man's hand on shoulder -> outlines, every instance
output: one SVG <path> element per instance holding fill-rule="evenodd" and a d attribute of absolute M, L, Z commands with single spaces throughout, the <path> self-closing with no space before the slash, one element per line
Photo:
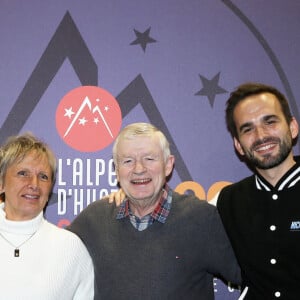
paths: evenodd
<path fill-rule="evenodd" d="M 116 206 L 118 206 L 122 203 L 126 196 L 123 190 L 121 189 L 120 188 L 117 192 L 113 192 L 107 196 L 102 199 L 107 200 L 108 200 L 109 203 L 111 203 L 115 202 Z"/>

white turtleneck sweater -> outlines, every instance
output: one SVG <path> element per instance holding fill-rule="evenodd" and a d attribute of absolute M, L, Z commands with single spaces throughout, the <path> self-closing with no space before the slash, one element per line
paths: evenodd
<path fill-rule="evenodd" d="M 7 300 L 84 300 L 93 299 L 94 293 L 94 273 L 92 261 L 85 247 L 79 238 L 74 234 L 66 230 L 59 228 L 45 220 L 42 212 L 34 219 L 27 221 L 11 221 L 6 219 L 4 209 L 5 203 L 0 203 L 0 299 Z M 19 247 L 19 257 L 14 256 L 15 248 L 25 241 L 27 241 Z"/>

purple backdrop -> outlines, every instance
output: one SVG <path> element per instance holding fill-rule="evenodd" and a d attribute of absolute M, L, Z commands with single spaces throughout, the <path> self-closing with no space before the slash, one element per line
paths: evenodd
<path fill-rule="evenodd" d="M 162 129 L 171 141 L 172 149 L 177 158 L 175 171 L 169 184 L 175 189 L 182 181 L 192 181 L 198 183 L 206 194 L 213 184 L 220 181 L 235 181 L 249 174 L 249 170 L 238 160 L 234 152 L 231 139 L 225 128 L 224 117 L 225 103 L 230 91 L 243 81 L 259 81 L 277 86 L 289 99 L 294 115 L 299 119 L 300 68 L 299 54 L 300 50 L 300 2 L 292 0 L 253 1 L 179 0 L 152 0 L 69 1 L 65 0 L 39 1 L 2 0 L 0 4 L 0 98 L 1 103 L 0 118 L 1 122 L 0 139 L 1 143 L 10 135 L 28 130 L 45 139 L 56 152 L 59 162 L 59 173 L 46 217 L 52 222 L 61 226 L 65 225 L 90 202 L 116 189 L 116 181 L 111 165 L 111 145 L 101 151 L 86 153 L 74 150 L 65 144 L 56 131 L 55 116 L 57 107 L 64 95 L 80 85 L 95 85 L 106 89 L 118 100 L 123 116 L 122 126 L 132 122 L 145 121 L 153 123 Z M 238 293 L 230 290 L 219 281 L 215 281 L 216 299 L 237 299 Z M 294 150 L 299 154 L 299 144 Z M 76 178 L 73 167 L 78 171 Z"/>

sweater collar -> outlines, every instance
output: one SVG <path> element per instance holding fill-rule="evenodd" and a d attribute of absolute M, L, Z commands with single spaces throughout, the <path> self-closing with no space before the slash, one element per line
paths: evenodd
<path fill-rule="evenodd" d="M 44 219 L 43 215 L 43 211 L 33 219 L 24 221 L 14 221 L 6 219 L 6 214 L 4 210 L 5 204 L 5 202 L 4 202 L 0 204 L 0 230 L 4 232 L 18 234 L 22 235 L 25 234 L 31 234 L 37 231 Z"/>
<path fill-rule="evenodd" d="M 171 208 L 172 198 L 172 191 L 168 185 L 169 184 L 165 184 L 162 195 L 161 196 L 157 205 L 154 210 L 150 215 L 150 219 L 158 221 L 162 223 L 165 223 L 168 216 Z M 125 198 L 125 199 L 121 204 L 119 208 L 118 212 L 116 216 L 116 219 L 122 219 L 128 217 L 131 213 L 129 206 L 129 202 L 128 198 Z"/>

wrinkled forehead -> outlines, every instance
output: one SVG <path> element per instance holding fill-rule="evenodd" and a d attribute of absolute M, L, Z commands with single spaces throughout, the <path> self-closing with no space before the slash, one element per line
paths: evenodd
<path fill-rule="evenodd" d="M 135 136 L 131 136 L 123 139 L 119 142 L 118 147 L 118 155 L 121 156 L 127 155 L 131 155 L 135 154 L 135 155 L 155 153 L 160 153 L 163 151 L 162 150 L 158 136 L 154 135 L 144 136 L 139 135 Z"/>

